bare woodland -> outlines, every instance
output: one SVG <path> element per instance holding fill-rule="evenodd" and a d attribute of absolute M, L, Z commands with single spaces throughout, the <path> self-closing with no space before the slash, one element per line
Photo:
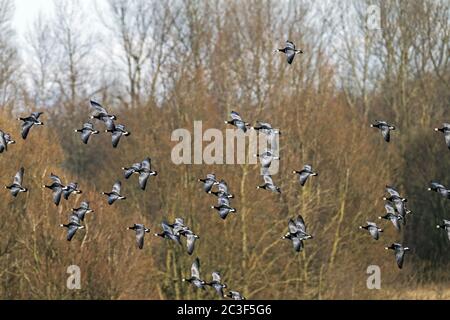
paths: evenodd
<path fill-rule="evenodd" d="M 11 25 L 15 2 L 0 0 L 0 129 L 12 134 L 17 143 L 0 156 L 0 183 L 5 186 L 22 165 L 26 170 L 24 183 L 31 191 L 14 200 L 6 190 L 0 191 L 0 299 L 216 299 L 214 292 L 197 290 L 181 282 L 196 255 L 201 258 L 201 273 L 208 278 L 211 271 L 219 270 L 225 282 L 249 299 L 450 299 L 450 241 L 435 226 L 444 218 L 450 218 L 450 202 L 426 191 L 429 182 L 434 179 L 450 186 L 449 164 L 450 152 L 434 129 L 450 119 L 450 3 L 444 0 L 406 1 L 279 1 L 239 0 L 185 1 L 108 0 L 107 10 L 85 13 L 76 1 L 55 1 L 56 9 L 51 18 L 42 16 L 32 23 L 24 43 L 19 41 Z M 171 131 L 180 128 L 192 129 L 194 121 L 203 120 L 203 128 L 220 128 L 232 109 L 251 121 L 266 119 L 281 130 L 280 171 L 275 178 L 283 191 L 280 196 L 255 189 L 261 179 L 258 165 L 174 165 L 171 160 Z M 112 109 L 133 133 L 114 150 L 108 135 L 97 136 L 85 146 L 73 131 L 88 118 L 91 97 Z M 193 257 L 172 243 L 148 236 L 144 250 L 137 250 L 133 235 L 125 227 L 140 222 L 158 232 L 162 220 L 180 216 L 201 236 Z M 378 243 L 359 230 L 358 225 L 383 214 L 383 192 L 386 184 L 395 185 L 407 198 L 413 214 L 402 233 L 386 225 Z M 132 182 L 123 187 L 128 200 L 108 206 L 101 192 L 109 189 L 115 180 L 122 177 L 121 167 L 141 160 L 149 155 L 158 174 L 143 194 Z M 238 212 L 223 222 L 210 207 L 214 199 L 203 193 L 197 179 L 211 172 L 227 180 Z M 78 182 L 83 193 L 55 207 L 48 192 L 41 187 L 51 173 Z M 280 237 L 285 233 L 288 219 L 301 213 L 315 238 L 306 243 L 304 252 L 297 254 Z M 95 211 L 70 244 L 58 224 L 65 222 L 69 211 L 87 198 Z M 20 137 L 17 116 L 36 110 L 44 111 L 44 126 L 32 133 L 25 144 Z M 396 268 L 393 256 L 383 248 L 396 240 L 412 248 L 401 271 Z M 368 125 L 375 119 L 387 119 L 398 127 L 388 144 Z M 283 56 L 272 53 L 289 38 L 305 52 L 288 65 Z M 311 162 L 321 175 L 301 188 L 292 172 Z M 66 289 L 67 267 L 73 263 L 81 267 L 81 290 Z M 381 30 L 368 30 L 366 7 L 373 3 L 381 8 Z M 382 290 L 367 290 L 367 266 L 381 266 Z M 91 19 L 101 20 L 105 32 L 89 29 Z"/>

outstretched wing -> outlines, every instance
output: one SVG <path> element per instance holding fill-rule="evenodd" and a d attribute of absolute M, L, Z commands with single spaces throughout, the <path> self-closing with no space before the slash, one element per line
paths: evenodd
<path fill-rule="evenodd" d="M 219 273 L 220 272 L 212 272 L 212 277 L 213 281 L 220 283 L 221 283 L 221 277 Z"/>
<path fill-rule="evenodd" d="M 148 156 L 148 158 L 144 159 L 141 164 L 143 170 L 144 169 L 145 169 L 149 171 L 151 170 L 151 160 Z"/>
<path fill-rule="evenodd" d="M 386 192 L 388 192 L 391 196 L 395 196 L 399 197 L 400 195 L 399 193 L 394 187 L 390 186 L 386 186 Z"/>
<path fill-rule="evenodd" d="M 188 234 L 187 237 L 187 253 L 190 255 L 192 255 L 193 251 L 194 251 L 196 238 L 193 234 Z"/>
<path fill-rule="evenodd" d="M 143 249 L 144 243 L 145 230 L 143 226 L 138 226 L 140 227 L 136 228 L 136 242 L 139 249 Z"/>
<path fill-rule="evenodd" d="M 200 278 L 200 271 L 199 273 L 200 263 L 198 256 L 194 261 L 191 267 L 191 276 L 195 278 Z"/>
<path fill-rule="evenodd" d="M 150 176 L 151 175 L 147 172 L 144 172 L 139 175 L 139 185 L 142 190 L 145 190 L 146 188 L 147 182 Z"/>
<path fill-rule="evenodd" d="M 445 141 L 449 149 L 450 149 L 450 131 L 446 131 L 444 134 Z"/>
<path fill-rule="evenodd" d="M 291 219 L 290 219 L 288 223 L 288 227 L 290 235 L 291 234 L 295 234 L 299 231 L 295 222 Z"/>
<path fill-rule="evenodd" d="M 122 132 L 120 131 L 114 131 L 112 135 L 112 144 L 114 148 L 118 148 L 117 147 L 120 141 L 121 135 L 122 137 Z"/>
<path fill-rule="evenodd" d="M 113 186 L 112 188 L 112 192 L 115 193 L 120 194 L 121 192 L 121 183 L 120 181 L 116 181 Z"/>
<path fill-rule="evenodd" d="M 401 269 L 403 265 L 404 257 L 404 250 L 402 249 L 396 249 L 395 252 L 396 261 L 399 268 Z"/>
<path fill-rule="evenodd" d="M 241 117 L 237 112 L 233 111 L 230 114 L 232 119 L 235 120 L 243 121 Z"/>
<path fill-rule="evenodd" d="M 384 139 L 386 142 L 390 142 L 390 130 L 387 126 L 383 126 L 381 129 L 382 134 Z"/>
<path fill-rule="evenodd" d="M 273 182 L 273 180 L 270 175 L 264 175 L 263 178 L 265 183 L 269 185 L 274 185 Z"/>
<path fill-rule="evenodd" d="M 389 214 L 394 214 L 395 216 L 396 212 L 395 209 L 391 203 L 387 202 L 385 204 L 385 209 L 388 214 L 391 213 Z"/>
<path fill-rule="evenodd" d="M 54 189 L 53 196 L 53 200 L 55 204 L 56 205 L 58 206 L 60 202 L 62 193 L 63 191 L 61 187 L 56 187 L 58 188 Z"/>
<path fill-rule="evenodd" d="M 70 225 L 69 229 L 68 227 L 67 237 L 67 241 L 71 241 L 75 234 L 78 229 L 78 227 L 74 225 Z"/>
<path fill-rule="evenodd" d="M 24 169 L 22 166 L 19 171 L 18 171 L 14 177 L 14 181 L 13 183 L 18 185 L 21 186 L 22 184 L 23 177 L 24 173 Z"/>
<path fill-rule="evenodd" d="M 83 129 L 83 130 L 81 134 L 81 138 L 84 144 L 87 144 L 91 135 L 91 132 L 88 130 Z"/>
<path fill-rule="evenodd" d="M 306 227 L 303 217 L 300 215 L 299 214 L 295 220 L 295 225 L 297 226 L 298 230 L 303 231 L 301 232 L 306 232 Z"/>
<path fill-rule="evenodd" d="M 24 139 L 26 139 L 30 130 L 34 123 L 29 121 L 24 121 L 22 125 L 22 132 L 21 132 L 23 140 Z"/>
<path fill-rule="evenodd" d="M 105 108 L 104 108 L 98 103 L 92 100 L 90 100 L 91 108 L 92 106 L 95 110 L 95 112 L 98 116 L 98 114 L 107 114 L 107 112 Z"/>
<path fill-rule="evenodd" d="M 304 186 L 308 178 L 311 174 L 309 172 L 303 171 L 302 171 L 299 176 L 300 185 L 303 186 Z"/>
<path fill-rule="evenodd" d="M 62 183 L 59 177 L 55 175 L 52 173 L 51 173 L 50 177 L 53 182 L 57 184 L 62 185 Z"/>
<path fill-rule="evenodd" d="M 374 239 L 377 240 L 379 239 L 379 232 L 377 227 L 372 225 L 370 225 L 369 230 L 369 232 Z"/>
<path fill-rule="evenodd" d="M 5 150 L 7 150 L 7 143 L 5 137 L 4 132 L 0 131 L 0 153 L 1 153 Z"/>

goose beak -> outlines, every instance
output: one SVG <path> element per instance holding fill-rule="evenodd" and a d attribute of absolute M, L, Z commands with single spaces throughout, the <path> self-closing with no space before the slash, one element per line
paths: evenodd
<path fill-rule="evenodd" d="M 385 197 L 381 198 L 385 201 L 387 201 L 387 198 Z"/>
<path fill-rule="evenodd" d="M 373 128 L 375 126 L 372 124 L 370 124 L 370 127 Z"/>
<path fill-rule="evenodd" d="M 438 225 L 435 227 L 439 229 L 440 227 L 440 225 Z"/>
<path fill-rule="evenodd" d="M 228 124 L 228 121 L 224 121 L 225 124 Z"/>
<path fill-rule="evenodd" d="M 362 229 L 364 227 L 360 226 L 359 225 L 359 229 Z"/>
<path fill-rule="evenodd" d="M 211 206 L 211 209 L 214 209 L 214 206 Z"/>
<path fill-rule="evenodd" d="M 294 175 L 295 173 L 296 175 L 297 171 L 292 171 Z"/>
<path fill-rule="evenodd" d="M 430 191 L 433 189 L 429 188 L 426 190 Z"/>
<path fill-rule="evenodd" d="M 64 225 L 62 224 L 58 225 L 61 227 L 64 227 Z"/>
<path fill-rule="evenodd" d="M 381 220 L 383 218 L 380 216 L 377 218 Z"/>
<path fill-rule="evenodd" d="M 389 250 L 389 248 L 387 247 L 385 247 L 385 250 Z"/>
<path fill-rule="evenodd" d="M 75 128 L 74 132 L 78 132 L 77 128 L 76 130 Z"/>
<path fill-rule="evenodd" d="M 440 130 L 437 128 L 434 129 L 436 132 Z"/>
<path fill-rule="evenodd" d="M 94 116 L 90 116 L 90 119 L 94 119 Z"/>
<path fill-rule="evenodd" d="M 183 278 L 182 281 L 183 282 L 185 282 L 187 280 Z"/>

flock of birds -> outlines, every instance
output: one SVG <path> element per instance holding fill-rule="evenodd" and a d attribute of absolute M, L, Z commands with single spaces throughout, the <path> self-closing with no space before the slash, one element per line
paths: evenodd
<path fill-rule="evenodd" d="M 236 213 L 236 209 L 232 207 L 230 202 L 235 196 L 229 192 L 228 186 L 225 180 L 216 178 L 215 174 L 209 173 L 206 178 L 198 179 L 203 185 L 204 191 L 217 197 L 217 205 L 210 208 L 217 210 L 221 219 L 226 219 L 230 213 Z M 153 235 L 182 245 L 182 238 L 186 239 L 187 254 L 192 255 L 194 251 L 196 241 L 201 238 L 187 226 L 182 218 L 177 218 L 171 224 L 166 221 L 162 222 L 162 232 Z M 378 218 L 391 221 L 395 228 L 399 231 L 406 222 L 406 216 L 412 212 L 406 208 L 407 199 L 401 196 L 399 192 L 392 186 L 386 186 L 386 190 L 389 196 L 383 198 L 385 202 L 386 215 Z M 227 297 L 237 300 L 246 299 L 237 291 L 230 291 L 225 295 L 223 291 L 228 286 L 222 281 L 220 273 L 216 271 L 212 272 L 212 280 L 208 283 L 200 277 L 200 261 L 197 256 L 191 267 L 191 277 L 182 279 L 198 288 L 203 289 L 207 286 L 213 287 L 220 297 Z M 126 130 L 124 125 L 115 124 L 117 117 L 111 114 L 97 102 L 91 100 L 90 104 L 93 110 L 91 118 L 99 121 L 106 126 L 104 132 L 112 134 L 112 147 L 117 148 L 122 136 L 129 136 L 130 132 Z M 306 225 L 302 215 L 288 220 L 288 232 L 281 238 L 291 241 L 296 252 L 301 252 L 304 246 L 304 241 L 314 237 L 306 232 Z M 254 155 L 259 158 L 264 183 L 256 188 L 276 193 L 281 193 L 281 188 L 275 185 L 269 170 L 274 160 L 281 160 L 274 150 L 266 149 L 263 153 Z M 134 175 L 138 175 L 138 183 L 141 190 L 145 190 L 150 177 L 158 175 L 157 171 L 152 170 L 151 159 L 147 158 L 142 161 L 123 168 L 125 179 L 129 179 Z M 67 240 L 71 241 L 78 230 L 84 228 L 83 222 L 87 214 L 94 212 L 88 201 L 83 201 L 78 208 L 72 209 L 68 223 L 59 225 L 67 230 Z M 52 173 L 50 177 L 52 184 L 42 186 L 52 191 L 54 205 L 59 206 L 62 197 L 67 201 L 71 194 L 82 194 L 76 182 L 64 184 L 58 176 Z M 268 123 L 259 121 L 253 127 L 236 112 L 232 111 L 230 120 L 224 122 L 234 126 L 245 133 L 249 129 L 256 130 L 269 137 L 282 134 L 279 130 L 275 129 Z M 32 127 L 45 125 L 39 119 L 43 112 L 33 112 L 30 116 L 23 118 L 18 118 L 22 123 L 21 135 L 25 141 Z M 6 186 L 14 197 L 29 190 L 23 186 L 24 168 L 23 167 L 15 174 L 12 185 Z M 113 186 L 111 192 L 102 192 L 107 198 L 108 205 L 112 205 L 117 201 L 127 199 L 121 193 L 122 182 L 118 179 Z M 138 249 L 143 249 L 145 235 L 151 231 L 143 224 L 137 223 L 126 229 L 135 231 L 135 238 Z M 85 122 L 82 128 L 74 131 L 81 134 L 81 139 L 84 144 L 88 143 L 91 136 L 100 133 L 91 122 Z M 319 176 L 310 164 L 305 164 L 301 170 L 292 172 L 298 176 L 302 188 L 310 177 Z M 399 243 L 395 243 L 385 248 L 394 250 L 397 264 L 400 269 L 403 265 L 404 255 L 410 249 Z M 379 129 L 385 141 L 390 142 L 390 132 L 396 128 L 386 122 L 377 120 L 371 127 Z M 292 63 L 296 55 L 304 52 L 297 50 L 292 42 L 287 41 L 285 48 L 274 50 L 286 54 L 288 64 Z M 8 150 L 8 146 L 15 143 L 11 135 L 0 130 L 0 154 Z M 375 223 L 369 221 L 366 225 L 359 228 L 367 230 L 374 239 L 378 240 L 383 229 L 379 228 Z M 431 182 L 430 191 L 435 191 L 445 198 L 450 199 L 450 190 L 436 182 Z M 450 150 L 450 124 L 445 123 L 442 128 L 434 129 L 443 133 L 448 147 Z M 445 220 L 437 227 L 446 231 L 450 240 L 450 220 Z"/>

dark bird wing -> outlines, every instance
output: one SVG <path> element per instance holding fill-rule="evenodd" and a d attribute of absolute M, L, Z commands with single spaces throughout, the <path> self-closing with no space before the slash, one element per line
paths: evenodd
<path fill-rule="evenodd" d="M 203 186 L 205 192 L 207 192 L 211 191 L 211 190 L 213 186 L 215 181 L 210 179 L 207 179 Z"/>
<path fill-rule="evenodd" d="M 198 256 L 194 261 L 191 267 L 191 276 L 194 278 L 200 279 L 200 271 L 199 273 L 200 263 Z"/>
<path fill-rule="evenodd" d="M 218 211 L 219 213 L 219 214 L 222 219 L 226 219 L 226 218 L 230 212 L 230 209 L 226 208 L 222 208 Z"/>
<path fill-rule="evenodd" d="M 390 213 L 391 214 L 395 215 L 396 213 L 395 209 L 392 205 L 392 204 L 388 202 L 386 203 L 385 204 L 385 209 L 388 214 Z"/>
<path fill-rule="evenodd" d="M 143 249 L 144 243 L 145 229 L 144 227 L 140 225 L 136 225 L 137 227 L 135 231 L 136 231 L 136 242 L 139 249 Z"/>
<path fill-rule="evenodd" d="M 232 111 L 230 115 L 231 115 L 231 117 L 233 120 L 237 120 L 243 122 L 242 118 L 241 117 L 237 112 L 233 111 Z"/>
<path fill-rule="evenodd" d="M 306 230 L 306 227 L 303 217 L 300 215 L 299 214 L 295 220 L 295 225 L 296 225 L 298 230 L 304 232 L 305 234 Z"/>
<path fill-rule="evenodd" d="M 29 121 L 24 121 L 22 125 L 22 132 L 21 132 L 23 140 L 24 139 L 26 139 L 30 130 L 34 123 Z"/>
<path fill-rule="evenodd" d="M 270 175 L 264 175 L 263 178 L 265 183 L 269 185 L 274 185 L 273 180 Z"/>
<path fill-rule="evenodd" d="M 299 230 L 295 222 L 291 219 L 290 219 L 288 223 L 288 227 L 290 235 L 291 234 L 297 234 L 297 233 Z"/>
<path fill-rule="evenodd" d="M 131 166 L 131 167 L 126 170 L 125 169 L 124 175 L 126 179 L 129 179 L 134 172 L 136 172 L 140 171 L 142 167 L 141 164 L 142 163 L 136 163 Z"/>
<path fill-rule="evenodd" d="M 151 159 L 149 158 L 147 158 L 143 160 L 141 164 L 142 169 L 144 169 L 148 171 L 151 171 Z"/>
<path fill-rule="evenodd" d="M 310 173 L 306 171 L 302 171 L 299 176 L 300 185 L 303 186 L 304 186 L 308 178 L 311 174 Z"/>
<path fill-rule="evenodd" d="M 286 43 L 286 48 L 290 49 L 295 51 L 295 47 L 296 48 L 294 43 L 291 41 L 287 40 Z"/>
<path fill-rule="evenodd" d="M 78 229 L 79 228 L 75 225 L 70 225 L 67 232 L 67 241 L 71 241 L 75 234 Z"/>
<path fill-rule="evenodd" d="M 120 141 L 120 137 L 121 138 L 123 133 L 120 131 L 114 131 L 112 134 L 112 144 L 114 148 L 118 148 L 117 147 Z"/>
<path fill-rule="evenodd" d="M 53 194 L 53 202 L 58 206 L 60 202 L 62 193 L 63 191 L 61 187 L 57 187 L 57 188 L 52 191 L 54 191 Z"/>
<path fill-rule="evenodd" d="M 219 196 L 218 199 L 218 206 L 224 205 L 228 206 L 230 205 L 230 201 L 229 201 L 228 197 L 223 197 Z"/>
<path fill-rule="evenodd" d="M 83 143 L 86 144 L 87 144 L 91 135 L 91 132 L 88 130 L 83 129 L 82 133 L 81 134 L 81 138 Z"/>
<path fill-rule="evenodd" d="M 399 219 L 401 218 L 403 218 L 395 213 L 393 213 L 390 219 L 390 220 L 396 229 L 399 230 L 401 229 L 401 225 Z"/>
<path fill-rule="evenodd" d="M 7 150 L 7 141 L 6 143 L 4 132 L 0 131 L 0 153 L 1 153 L 5 150 Z"/>
<path fill-rule="evenodd" d="M 107 115 L 108 114 L 105 108 L 104 108 L 98 103 L 92 100 L 90 100 L 91 107 L 93 107 L 96 115 L 103 114 Z"/>
<path fill-rule="evenodd" d="M 376 240 L 380 239 L 379 238 L 379 232 L 377 227 L 375 226 L 369 226 L 369 229 L 368 229 L 371 236 Z"/>
<path fill-rule="evenodd" d="M 142 190 L 145 190 L 146 188 L 147 182 L 150 176 L 151 175 L 147 172 L 141 172 L 139 176 L 139 185 Z"/>
<path fill-rule="evenodd" d="M 225 193 L 228 193 L 228 188 L 227 183 L 223 180 L 222 179 L 218 185 L 218 190 Z"/>
<path fill-rule="evenodd" d="M 399 193 L 394 187 L 390 186 L 386 186 L 386 192 L 388 192 L 391 196 L 395 196 L 400 197 L 400 194 Z"/>
<path fill-rule="evenodd" d="M 112 188 L 112 192 L 115 193 L 120 194 L 121 192 L 121 183 L 120 181 L 116 181 L 113 186 Z"/>
<path fill-rule="evenodd" d="M 446 131 L 444 134 L 445 141 L 449 149 L 450 149 L 450 131 Z"/>
<path fill-rule="evenodd" d="M 187 237 L 187 251 L 190 256 L 193 253 L 195 246 L 196 237 L 192 234 L 188 234 Z"/>
<path fill-rule="evenodd" d="M 53 182 L 57 184 L 62 185 L 62 183 L 59 177 L 55 175 L 52 173 L 51 173 L 50 177 Z"/>
<path fill-rule="evenodd" d="M 303 241 L 301 240 L 297 237 L 293 237 L 292 240 L 293 245 L 294 249 L 296 252 L 300 252 L 302 250 L 303 246 Z"/>
<path fill-rule="evenodd" d="M 89 123 L 84 123 L 83 126 L 83 130 L 91 131 L 95 131 L 94 130 L 93 124 L 88 122 Z"/>
<path fill-rule="evenodd" d="M 30 116 L 36 120 L 40 119 L 38 118 L 44 113 L 42 112 L 33 112 L 30 114 L 32 115 Z"/>
<path fill-rule="evenodd" d="M 23 177 L 24 173 L 24 169 L 22 166 L 19 171 L 18 171 L 14 177 L 14 179 L 13 183 L 18 185 L 21 186 L 22 184 Z"/>
<path fill-rule="evenodd" d="M 221 277 L 219 272 L 212 272 L 212 277 L 213 281 L 220 283 L 221 283 Z"/>
<path fill-rule="evenodd" d="M 383 137 L 386 142 L 390 142 L 390 131 L 389 127 L 385 126 L 382 126 L 381 130 Z"/>
<path fill-rule="evenodd" d="M 404 259 L 404 252 L 403 248 L 396 248 L 395 251 L 395 255 L 397 264 L 400 269 L 402 268 Z"/>

